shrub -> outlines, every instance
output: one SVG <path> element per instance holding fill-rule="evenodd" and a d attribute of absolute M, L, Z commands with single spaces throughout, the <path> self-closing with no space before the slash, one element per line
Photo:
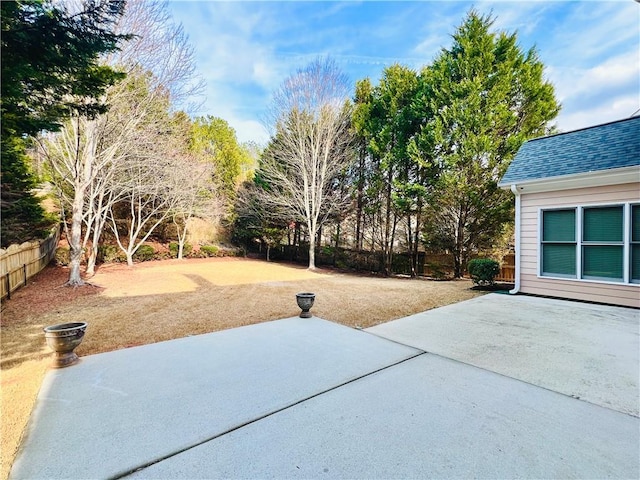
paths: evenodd
<path fill-rule="evenodd" d="M 105 263 L 122 262 L 126 261 L 126 256 L 122 250 L 116 245 L 100 245 L 98 248 L 98 261 Z"/>
<path fill-rule="evenodd" d="M 169 247 L 170 252 L 172 258 L 177 258 L 178 254 L 179 247 L 179 243 L 177 242 L 170 242 Z M 187 257 L 191 252 L 193 248 L 191 244 L 187 243 L 185 243 L 183 247 L 183 257 Z"/>
<path fill-rule="evenodd" d="M 468 265 L 468 271 L 474 283 L 482 286 L 493 285 L 495 277 L 500 273 L 500 265 L 496 260 L 479 258 L 471 260 Z"/>
<path fill-rule="evenodd" d="M 153 260 L 155 255 L 155 251 L 153 247 L 149 245 L 141 245 L 136 251 L 133 255 L 133 259 L 144 262 L 145 261 Z"/>
<path fill-rule="evenodd" d="M 58 265 L 65 266 L 69 265 L 70 261 L 70 247 L 57 247 L 55 254 L 55 263 Z"/>
<path fill-rule="evenodd" d="M 214 257 L 218 255 L 219 249 L 217 246 L 213 245 L 204 245 L 200 247 L 200 251 L 207 257 Z"/>

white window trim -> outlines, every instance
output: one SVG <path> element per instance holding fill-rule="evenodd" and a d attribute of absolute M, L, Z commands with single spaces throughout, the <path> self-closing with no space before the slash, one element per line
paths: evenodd
<path fill-rule="evenodd" d="M 543 242 L 543 225 L 544 227 L 542 211 L 574 210 L 576 216 L 579 215 L 579 209 L 575 206 L 568 206 L 565 207 L 539 208 L 538 215 L 538 240 L 537 244 L 538 254 L 538 260 L 537 273 L 539 278 L 553 278 L 567 280 L 574 280 L 579 277 L 576 275 L 564 275 L 560 274 L 552 275 L 544 275 L 543 272 L 542 250 Z M 573 243 L 578 247 L 579 243 L 577 234 L 577 230 L 574 234 L 575 239 Z M 549 242 L 553 244 L 557 242 Z M 575 272 L 578 272 L 577 268 Z"/>
<path fill-rule="evenodd" d="M 603 284 L 621 286 L 633 286 L 640 287 L 640 282 L 633 282 L 631 278 L 630 264 L 631 246 L 631 215 L 632 205 L 640 205 L 637 201 L 631 201 L 629 202 L 610 202 L 587 204 L 569 204 L 560 206 L 546 207 L 538 207 L 537 218 L 538 223 L 537 254 L 537 278 L 544 280 L 558 280 L 584 283 Z M 618 207 L 623 206 L 623 280 L 614 280 L 583 278 L 582 265 L 582 250 L 583 244 L 582 229 L 583 208 L 613 207 Z M 542 266 L 543 211 L 566 210 L 569 209 L 576 209 L 576 276 L 543 275 Z"/>
<path fill-rule="evenodd" d="M 625 237 L 627 240 L 626 246 L 627 250 L 626 251 L 627 253 L 625 257 L 626 267 L 625 271 L 627 275 L 628 280 L 627 284 L 640 286 L 640 279 L 636 279 L 634 280 L 631 276 L 631 265 L 630 261 L 632 253 L 632 232 L 631 228 L 632 214 L 632 207 L 635 206 L 640 208 L 640 202 L 630 202 L 629 204 L 627 222 L 625 225 Z"/>

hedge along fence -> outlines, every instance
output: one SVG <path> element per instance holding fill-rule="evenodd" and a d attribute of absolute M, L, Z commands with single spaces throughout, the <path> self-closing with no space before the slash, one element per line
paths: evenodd
<path fill-rule="evenodd" d="M 47 266 L 54 257 L 60 236 L 60 230 L 56 227 L 46 239 L 40 241 L 26 242 L 20 245 L 11 245 L 6 249 L 0 249 L 0 273 L 1 277 L 0 286 L 1 298 L 4 300 L 6 298 L 10 299 L 12 292 L 27 284 L 28 279 L 40 272 L 43 268 Z"/>

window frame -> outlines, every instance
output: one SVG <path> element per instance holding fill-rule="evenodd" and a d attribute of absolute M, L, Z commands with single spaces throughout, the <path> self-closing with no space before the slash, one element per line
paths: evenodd
<path fill-rule="evenodd" d="M 628 273 L 628 283 L 633 284 L 640 285 L 640 278 L 633 278 L 633 261 L 632 263 L 633 255 L 633 246 L 638 244 L 640 249 L 640 238 L 634 241 L 633 238 L 633 209 L 636 208 L 640 209 L 640 203 L 628 203 L 627 221 L 625 224 L 625 238 L 628 239 L 628 252 L 624 258 L 628 262 L 628 266 L 626 270 Z"/>
<path fill-rule="evenodd" d="M 579 246 L 581 250 L 581 260 L 578 278 L 586 280 L 604 281 L 618 283 L 625 283 L 625 226 L 627 222 L 625 204 L 613 204 L 611 205 L 585 206 L 580 206 L 579 210 L 581 217 L 580 237 Z M 586 211 L 602 209 L 614 209 L 621 209 L 622 225 L 622 229 L 619 241 L 593 240 L 585 240 L 585 217 Z M 620 267 L 622 273 L 622 277 L 608 277 L 593 275 L 585 275 L 585 248 L 589 247 L 621 247 L 622 253 L 622 264 Z"/>
<path fill-rule="evenodd" d="M 574 274 L 565 274 L 549 272 L 545 273 L 544 270 L 544 245 L 573 245 L 574 249 L 578 244 L 578 232 L 575 228 L 575 223 L 579 212 L 577 207 L 565 207 L 563 208 L 553 208 L 541 210 L 541 214 L 539 216 L 540 221 L 539 232 L 539 254 L 538 256 L 540 265 L 538 270 L 540 276 L 558 278 L 565 278 L 574 279 L 578 278 L 576 266 L 574 264 Z M 571 211 L 572 209 L 574 213 L 574 236 L 572 241 L 544 240 L 544 220 L 543 216 L 545 212 Z"/>
<path fill-rule="evenodd" d="M 640 202 L 634 200 L 625 202 L 612 202 L 592 204 L 575 204 L 547 207 L 538 207 L 537 224 L 537 277 L 543 279 L 569 280 L 587 283 L 593 283 L 617 285 L 633 285 L 640 286 L 640 279 L 632 279 L 632 245 L 640 245 L 640 239 L 632 242 L 632 220 L 633 222 L 632 211 L 633 207 L 640 208 Z M 543 244 L 548 243 L 563 243 L 557 242 L 544 241 L 543 220 L 544 212 L 550 211 L 567 210 L 575 209 L 575 242 L 566 242 L 575 244 L 575 258 L 576 262 L 575 275 L 566 275 L 543 272 Z M 607 208 L 608 207 L 622 207 L 623 223 L 623 235 L 622 242 L 584 242 L 583 222 L 585 209 Z M 584 267 L 584 246 L 606 245 L 622 246 L 623 251 L 622 258 L 623 263 L 622 268 L 623 275 L 622 280 L 608 277 L 601 277 L 585 276 L 583 271 Z"/>

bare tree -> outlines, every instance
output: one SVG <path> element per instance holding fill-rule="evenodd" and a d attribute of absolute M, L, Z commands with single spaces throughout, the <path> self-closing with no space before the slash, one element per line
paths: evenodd
<path fill-rule="evenodd" d="M 168 9 L 168 2 L 164 0 L 127 0 L 125 15 L 120 18 L 116 28 L 116 33 L 131 33 L 135 36 L 105 60 L 110 64 L 124 69 L 127 74 L 134 70 L 141 69 L 152 74 L 149 87 L 153 90 L 158 89 L 168 93 L 172 105 L 180 104 L 182 109 L 188 109 L 189 101 L 194 101 L 202 93 L 204 82 L 197 72 L 193 48 L 182 26 L 174 22 Z"/>
<path fill-rule="evenodd" d="M 332 61 L 318 59 L 285 80 L 274 96 L 269 125 L 273 133 L 273 137 L 263 156 L 260 174 L 267 186 L 260 191 L 262 206 L 276 218 L 300 221 L 307 225 L 309 237 L 309 269 L 315 269 L 315 244 L 318 231 L 333 213 L 344 208 L 347 201 L 339 185 L 344 172 L 353 159 L 352 136 L 350 126 L 349 85 L 347 79 Z"/>
<path fill-rule="evenodd" d="M 109 212 L 110 225 L 119 247 L 125 253 L 128 265 L 133 266 L 133 256 L 140 247 L 163 221 L 169 217 L 170 213 L 177 203 L 177 197 L 173 195 L 171 190 L 170 171 L 176 166 L 170 162 L 159 163 L 156 159 L 139 158 L 129 162 L 122 172 L 128 179 L 123 189 L 123 200 L 112 206 Z"/>
<path fill-rule="evenodd" d="M 96 138 L 92 131 L 96 128 L 94 121 L 79 117 L 74 117 L 67 121 L 60 133 L 56 135 L 54 139 L 49 141 L 40 140 L 42 151 L 52 167 L 54 184 L 56 185 L 62 210 L 63 224 L 67 240 L 70 247 L 70 273 L 67 284 L 77 286 L 85 284 L 80 275 L 80 266 L 88 237 L 87 234 L 83 240 L 82 229 L 90 212 L 85 212 L 85 198 L 89 191 L 94 180 L 94 167 L 100 168 L 96 153 L 97 147 L 96 142 L 87 140 Z M 70 209 L 70 226 L 66 219 L 66 213 Z"/>
<path fill-rule="evenodd" d="M 84 283 L 80 275 L 80 262 L 90 242 L 91 248 L 87 265 L 87 274 L 94 271 L 98 245 L 109 211 L 129 193 L 128 188 L 140 190 L 138 183 L 122 172 L 141 171 L 132 168 L 143 157 L 147 169 L 161 171 L 152 163 L 163 160 L 163 154 L 157 147 L 158 133 L 167 130 L 170 117 L 167 113 L 172 103 L 185 101 L 202 86 L 195 74 L 193 52 L 181 26 L 173 23 L 164 2 L 155 1 L 129 0 L 125 14 L 117 25 L 117 32 L 133 33 L 135 37 L 118 52 L 106 58 L 106 62 L 126 71 L 127 77 L 124 81 L 110 88 L 102 100 L 112 108 L 106 113 L 92 118 L 78 117 L 68 122 L 54 140 L 41 142 L 46 158 L 50 161 L 63 209 L 70 209 L 71 219 L 67 235 L 71 253 L 70 285 L 78 286 Z"/>
<path fill-rule="evenodd" d="M 169 94 L 161 95 L 150 88 L 144 75 L 131 90 L 137 93 L 130 98 L 130 109 L 135 111 L 140 110 L 136 116 L 139 120 L 135 130 L 136 140 L 126 144 L 126 153 L 121 160 L 117 173 L 109 189 L 116 191 L 120 201 L 110 207 L 108 215 L 112 231 L 120 248 L 125 254 L 129 265 L 133 265 L 133 255 L 161 223 L 171 217 L 172 213 L 184 206 L 185 195 L 181 189 L 191 183 L 199 183 L 198 179 L 191 180 L 189 176 L 193 173 L 189 154 L 187 150 L 190 132 L 188 120 L 182 112 L 171 116 L 169 109 Z"/>
<path fill-rule="evenodd" d="M 215 220 L 221 217 L 224 211 L 224 203 L 215 189 L 211 180 L 213 175 L 213 165 L 209 162 L 203 162 L 186 155 L 179 167 L 174 169 L 172 173 L 172 195 L 176 196 L 176 201 L 170 213 L 177 232 L 178 244 L 178 259 L 182 259 L 188 231 L 190 220 L 196 218 Z"/>
<path fill-rule="evenodd" d="M 150 153 L 149 146 L 157 143 L 158 132 L 166 130 L 169 119 L 166 96 L 162 98 L 148 88 L 148 75 L 133 71 L 125 80 L 109 89 L 105 98 L 111 109 L 105 114 L 92 118 L 77 116 L 66 122 L 60 132 L 39 141 L 41 150 L 51 169 L 53 182 L 56 186 L 62 210 L 70 213 L 69 223 L 65 214 L 63 223 L 70 248 L 70 285 L 78 286 L 84 283 L 80 275 L 80 263 L 87 252 L 87 274 L 92 275 L 95 270 L 99 241 L 107 220 L 107 214 L 115 204 L 123 199 L 132 183 L 125 173 L 130 171 L 131 163 L 146 149 L 145 157 Z"/>

